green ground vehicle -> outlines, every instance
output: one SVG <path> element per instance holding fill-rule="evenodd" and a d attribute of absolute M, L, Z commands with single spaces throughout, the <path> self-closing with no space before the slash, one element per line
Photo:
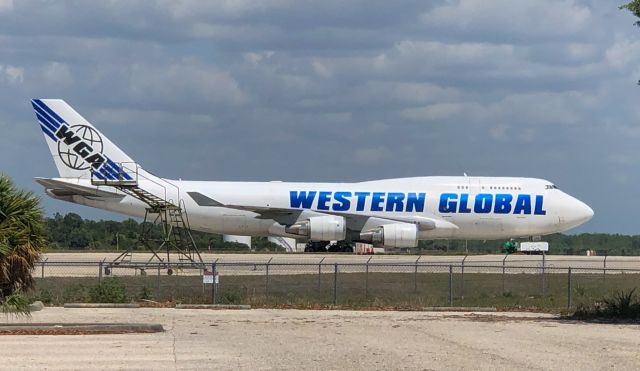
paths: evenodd
<path fill-rule="evenodd" d="M 531 241 L 520 242 L 513 240 L 509 240 L 504 243 L 502 248 L 507 255 L 517 253 L 525 254 L 529 255 L 534 254 L 544 254 L 549 251 L 549 243 L 542 241 L 531 242 Z"/>
<path fill-rule="evenodd" d="M 508 240 L 510 241 L 506 241 L 503 245 L 503 249 L 506 254 L 512 254 L 518 251 L 518 242 L 513 240 Z"/>

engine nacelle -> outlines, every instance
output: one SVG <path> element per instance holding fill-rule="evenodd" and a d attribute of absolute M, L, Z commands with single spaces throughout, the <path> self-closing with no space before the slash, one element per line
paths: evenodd
<path fill-rule="evenodd" d="M 360 233 L 360 239 L 370 243 L 377 247 L 395 247 L 399 248 L 404 247 L 416 247 L 418 244 L 418 228 L 416 224 L 400 223 L 383 225 L 373 230 Z"/>
<path fill-rule="evenodd" d="M 344 217 L 338 216 L 328 215 L 326 216 L 322 216 L 312 217 L 307 220 L 300 222 L 285 228 L 285 232 L 308 237 L 310 240 L 319 241 L 346 240 L 346 221 Z"/>

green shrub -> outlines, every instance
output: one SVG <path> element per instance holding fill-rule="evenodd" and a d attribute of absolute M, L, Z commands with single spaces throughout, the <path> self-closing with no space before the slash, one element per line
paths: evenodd
<path fill-rule="evenodd" d="M 147 287 L 148 286 L 143 286 L 137 296 L 138 300 L 149 300 L 153 299 L 153 294 L 152 290 Z"/>
<path fill-rule="evenodd" d="M 51 304 L 53 301 L 53 295 L 51 291 L 47 289 L 41 289 L 35 297 L 35 300 L 39 300 L 45 304 Z"/>
<path fill-rule="evenodd" d="M 573 318 L 584 319 L 598 318 L 615 319 L 636 320 L 640 319 L 640 303 L 634 289 L 626 291 L 616 291 L 612 296 L 604 298 L 596 302 L 589 304 L 579 304 L 572 316 Z"/>
<path fill-rule="evenodd" d="M 223 304 L 238 304 L 242 303 L 243 299 L 243 296 L 239 291 L 235 290 L 230 290 L 222 293 L 221 297 L 219 299 L 220 303 Z"/>
<path fill-rule="evenodd" d="M 586 295 L 586 290 L 585 288 L 580 286 L 576 286 L 573 291 L 576 296 L 583 297 Z"/>
<path fill-rule="evenodd" d="M 617 291 L 612 297 L 603 299 L 602 312 L 606 317 L 633 319 L 640 318 L 640 302 L 638 302 L 635 293 L 635 288 L 626 292 L 624 291 Z"/>
<path fill-rule="evenodd" d="M 107 278 L 102 283 L 102 285 L 97 285 L 90 288 L 89 293 L 89 302 L 98 303 L 124 303 L 128 301 L 126 289 L 124 285 L 115 278 Z"/>
<path fill-rule="evenodd" d="M 14 291 L 12 294 L 5 297 L 3 299 L 0 303 L 0 307 L 3 313 L 7 314 L 5 315 L 13 314 L 17 316 L 23 316 L 30 317 L 29 299 L 19 291 Z"/>
<path fill-rule="evenodd" d="M 62 303 L 79 302 L 86 302 L 88 298 L 87 287 L 82 284 L 73 284 L 64 288 L 62 295 Z"/>

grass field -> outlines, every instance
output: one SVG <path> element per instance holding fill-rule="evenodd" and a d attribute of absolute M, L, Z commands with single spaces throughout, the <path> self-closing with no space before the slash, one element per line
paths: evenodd
<path fill-rule="evenodd" d="M 501 309 L 518 308 L 545 310 L 560 310 L 568 307 L 569 291 L 572 299 L 572 306 L 595 301 L 618 290 L 625 290 L 640 286 L 640 274 L 571 274 L 571 291 L 567 274 L 477 274 L 415 273 L 324 273 L 320 275 L 303 274 L 289 275 L 251 275 L 221 276 L 216 297 L 218 303 L 249 304 L 255 307 L 293 306 L 300 307 L 336 306 L 351 308 L 379 308 L 389 307 L 415 309 L 431 306 L 489 306 Z M 201 276 L 171 276 L 161 275 L 108 278 L 102 279 L 108 286 L 106 290 L 120 287 L 124 293 L 118 297 L 128 301 L 147 299 L 161 302 L 200 303 L 212 303 L 212 284 L 203 285 Z M 48 304 L 60 305 L 66 302 L 85 302 L 109 300 L 112 296 L 97 295 L 98 278 L 66 277 L 36 278 L 36 290 L 32 295 Z"/>

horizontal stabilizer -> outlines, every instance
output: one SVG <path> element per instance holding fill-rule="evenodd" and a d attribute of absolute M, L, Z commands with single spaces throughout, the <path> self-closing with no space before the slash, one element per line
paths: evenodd
<path fill-rule="evenodd" d="M 82 183 L 77 179 L 65 179 L 39 178 L 34 179 L 40 184 L 51 194 L 58 197 L 64 197 L 77 195 L 78 196 L 102 198 L 111 198 L 120 199 L 124 197 L 124 195 L 119 193 L 102 190 L 95 186 L 93 186 L 87 182 L 86 184 Z"/>

